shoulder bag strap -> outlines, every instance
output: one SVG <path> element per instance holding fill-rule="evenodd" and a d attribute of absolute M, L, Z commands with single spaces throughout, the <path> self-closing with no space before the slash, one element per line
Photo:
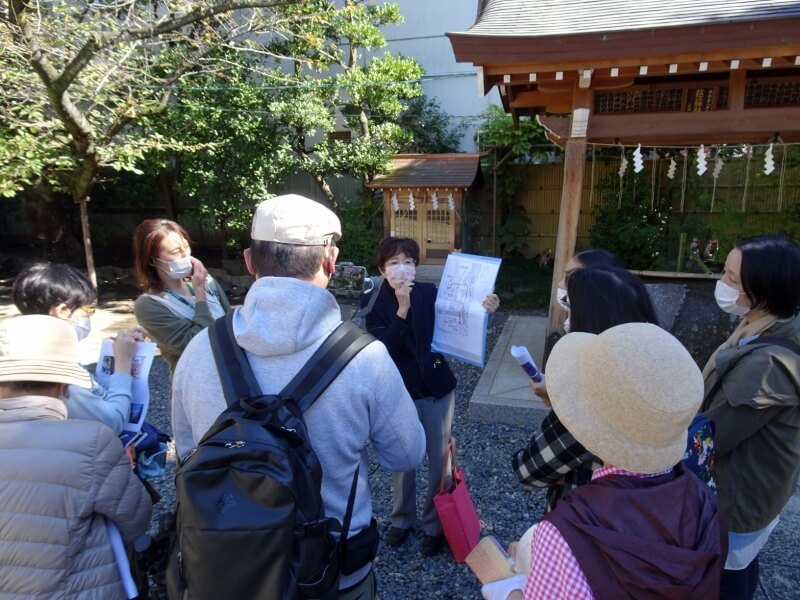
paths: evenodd
<path fill-rule="evenodd" d="M 305 412 L 336 378 L 355 355 L 375 339 L 372 335 L 364 332 L 350 321 L 344 321 L 334 330 L 316 351 L 300 371 L 279 394 L 283 400 L 294 399 L 301 412 Z"/>
<path fill-rule="evenodd" d="M 746 345 L 755 344 L 763 344 L 776 345 L 787 349 L 799 355 L 800 355 L 800 345 L 788 339 L 777 336 L 761 336 L 748 342 Z"/>
<path fill-rule="evenodd" d="M 357 317 L 366 317 L 372 310 L 376 301 L 383 283 L 383 277 L 380 277 L 377 284 L 375 284 L 370 292 L 370 296 L 366 305 L 355 312 L 351 318 L 351 320 Z"/>
<path fill-rule="evenodd" d="M 244 400 L 261 396 L 262 392 L 244 351 L 236 341 L 233 330 L 233 319 L 236 311 L 232 310 L 226 315 L 217 319 L 208 329 L 209 340 L 227 405 L 232 406 Z"/>
<path fill-rule="evenodd" d="M 341 533 L 340 542 L 343 553 L 346 553 L 346 541 L 348 537 L 356 492 L 357 488 L 358 476 L 360 468 L 360 461 L 357 465 L 353 478 L 349 495 Z"/>
<path fill-rule="evenodd" d="M 792 341 L 778 336 L 759 336 L 743 345 L 760 344 L 775 345 L 791 350 L 800 356 L 800 346 Z M 737 360 L 730 363 L 728 369 L 723 373 L 718 373 L 714 384 L 708 394 L 704 398 L 713 398 L 721 387 L 723 378 L 735 365 L 741 357 Z"/>

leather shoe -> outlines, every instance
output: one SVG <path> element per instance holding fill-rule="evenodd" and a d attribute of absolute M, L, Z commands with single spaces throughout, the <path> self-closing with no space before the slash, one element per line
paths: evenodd
<path fill-rule="evenodd" d="M 444 544 L 444 535 L 432 536 L 425 534 L 423 537 L 421 544 L 421 551 L 424 556 L 434 556 L 440 552 Z"/>
<path fill-rule="evenodd" d="M 402 528 L 391 526 L 388 531 L 386 537 L 386 544 L 392 547 L 396 547 L 402 544 L 408 536 L 411 530 L 410 528 Z"/>

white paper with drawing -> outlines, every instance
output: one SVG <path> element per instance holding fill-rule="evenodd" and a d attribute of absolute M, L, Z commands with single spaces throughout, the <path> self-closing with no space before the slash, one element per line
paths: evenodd
<path fill-rule="evenodd" d="M 482 304 L 488 294 L 493 293 L 495 282 L 502 259 L 459 253 L 453 253 L 448 256 L 438 291 L 436 302 L 434 335 L 432 345 L 433 350 L 478 366 L 483 367 L 485 361 L 486 339 L 488 315 Z"/>
<path fill-rule="evenodd" d="M 131 406 L 129 418 L 125 425 L 120 437 L 125 445 L 132 443 L 138 435 L 145 420 L 149 404 L 149 386 L 148 379 L 156 348 L 156 344 L 151 342 L 137 342 L 136 353 L 132 360 L 131 375 L 133 380 Z M 114 371 L 114 358 L 112 340 L 103 340 L 95 372 L 96 379 L 106 388 L 110 385 L 110 378 Z"/>

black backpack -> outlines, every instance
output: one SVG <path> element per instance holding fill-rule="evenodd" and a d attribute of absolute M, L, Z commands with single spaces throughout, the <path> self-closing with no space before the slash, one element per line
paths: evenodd
<path fill-rule="evenodd" d="M 263 395 L 241 347 L 235 341 L 232 327 L 233 311 L 209 327 L 209 337 L 228 406 L 190 454 L 181 462 L 176 474 L 176 542 L 170 560 L 168 582 L 169 598 L 187 600 L 234 598 L 253 600 L 304 598 L 338 598 L 339 571 L 349 573 L 340 563 L 342 551 L 336 534 L 348 545 L 347 537 L 358 475 L 356 468 L 343 524 L 326 517 L 320 493 L 322 469 L 308 439 L 303 413 L 318 398 L 354 356 L 375 339 L 347 321 L 341 324 L 324 342 L 290 383 L 277 395 Z M 377 548 L 377 531 L 374 521 L 371 529 L 372 559 Z"/>

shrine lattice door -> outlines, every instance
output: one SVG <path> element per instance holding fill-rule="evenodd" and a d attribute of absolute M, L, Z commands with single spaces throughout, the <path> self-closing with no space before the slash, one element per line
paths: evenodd
<path fill-rule="evenodd" d="M 440 200 L 438 208 L 434 209 L 428 196 L 421 193 L 415 203 L 415 209 L 411 210 L 408 199 L 399 200 L 399 211 L 391 210 L 390 231 L 391 235 L 399 237 L 408 237 L 416 240 L 420 247 L 420 263 L 425 264 L 444 264 L 448 255 L 455 247 L 456 212 L 450 210 L 446 200 Z"/>

